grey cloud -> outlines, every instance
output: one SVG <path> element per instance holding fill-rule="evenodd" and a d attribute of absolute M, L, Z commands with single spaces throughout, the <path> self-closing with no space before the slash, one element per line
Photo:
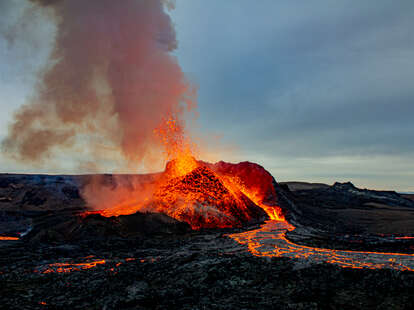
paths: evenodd
<path fill-rule="evenodd" d="M 242 0 L 230 14 L 225 7 L 215 11 L 216 15 L 210 24 L 204 18 L 193 27 L 205 26 L 205 37 L 219 39 L 206 53 L 201 49 L 212 41 L 201 38 L 195 38 L 183 28 L 178 28 L 178 37 L 182 44 L 181 59 L 184 67 L 200 70 L 200 106 L 202 119 L 215 119 L 217 128 L 224 131 L 230 140 L 236 140 L 246 146 L 258 147 L 265 144 L 269 152 L 286 152 L 269 146 L 268 140 L 283 145 L 291 145 L 290 153 L 306 152 L 318 156 L 322 153 L 344 153 L 355 152 L 368 153 L 375 151 L 387 153 L 397 147 L 402 152 L 412 152 L 413 148 L 404 140 L 414 138 L 410 123 L 412 118 L 414 93 L 410 82 L 414 79 L 414 40 L 410 34 L 414 24 L 414 3 L 407 1 L 398 2 L 378 1 L 374 7 L 371 3 L 314 1 L 304 4 L 298 1 L 284 2 L 264 1 L 256 5 Z M 193 51 L 192 47 L 201 52 L 198 57 L 190 55 L 191 61 L 186 66 L 186 56 Z M 219 8 L 215 1 L 205 9 L 207 15 L 211 14 L 210 10 Z M 186 44 L 186 38 L 192 38 L 191 47 Z M 302 140 L 313 142 L 303 144 Z"/>
<path fill-rule="evenodd" d="M 400 155 L 409 158 L 414 154 L 414 148 L 410 142 L 414 140 L 414 89 L 411 84 L 414 79 L 414 2 L 410 1 L 342 1 L 251 1 L 226 2 L 218 1 L 194 1 L 177 1 L 177 10 L 174 15 L 180 48 L 177 54 L 184 69 L 193 73 L 199 84 L 200 119 L 205 131 L 214 130 L 222 133 L 226 142 L 237 143 L 243 152 L 252 154 L 251 159 L 265 158 L 262 164 L 271 168 L 276 160 L 283 159 L 298 178 L 320 176 L 324 178 L 355 175 L 359 180 L 373 180 L 380 176 L 372 166 L 370 171 L 350 162 L 381 155 L 385 158 L 375 166 L 379 172 L 387 160 L 392 166 Z M 298 168 L 295 159 L 308 158 L 307 164 L 312 165 L 312 159 L 338 157 L 348 158 L 347 165 L 315 165 L 304 172 Z M 407 188 L 407 177 L 396 177 L 405 170 L 399 167 L 394 174 L 389 174 L 396 184 L 403 184 Z M 413 167 L 414 161 L 406 160 L 406 165 Z M 317 169 L 324 169 L 324 177 Z"/>

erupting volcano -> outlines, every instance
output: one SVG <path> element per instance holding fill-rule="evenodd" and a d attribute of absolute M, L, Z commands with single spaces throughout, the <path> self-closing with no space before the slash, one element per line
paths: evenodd
<path fill-rule="evenodd" d="M 29 309 L 41 306 L 54 308 L 151 309 L 262 309 L 319 309 L 319 301 L 323 300 L 322 309 L 355 308 L 351 303 L 355 296 L 360 298 L 355 304 L 359 306 L 368 300 L 368 308 L 374 308 L 373 296 L 386 299 L 380 308 L 403 308 L 411 297 L 413 308 L 414 262 L 414 201 L 395 192 L 359 189 L 350 183 L 312 184 L 296 190 L 279 182 L 261 165 L 246 161 L 235 164 L 217 160 L 226 159 L 218 146 L 211 147 L 208 132 L 216 123 L 212 122 L 197 133 L 197 90 L 181 69 L 176 53 L 177 39 L 170 12 L 175 6 L 174 0 L 27 0 L 22 15 L 13 16 L 17 25 L 4 30 L 10 42 L 36 18 L 46 19 L 51 30 L 50 52 L 27 101 L 17 112 L 1 145 L 4 153 L 14 160 L 50 171 L 59 166 L 70 171 L 70 175 L 18 175 L 0 174 L 0 306 Z M 256 83 L 241 95 L 251 100 L 250 91 L 264 88 Z M 283 99 L 289 98 L 281 87 L 271 90 Z M 397 303 L 386 304 L 389 293 L 398 294 Z M 275 144 L 266 129 L 265 145 Z M 249 116 L 247 129 L 258 125 Z M 221 81 L 239 71 L 230 71 L 231 75 L 220 73 Z M 236 50 L 243 56 L 261 54 Z M 268 103 L 266 93 L 256 97 Z M 268 126 L 267 121 L 256 132 L 262 132 Z M 274 110 L 272 102 L 264 111 Z M 383 285 L 382 292 L 371 289 Z M 231 126 L 233 120 L 226 119 L 226 126 Z M 362 294 L 365 285 L 368 298 Z M 230 111 L 226 107 L 216 113 Z"/>
<path fill-rule="evenodd" d="M 295 229 L 284 217 L 293 210 L 282 210 L 277 184 L 272 175 L 259 165 L 248 162 L 233 164 L 222 162 L 212 164 L 195 159 L 203 157 L 186 122 L 187 118 L 196 108 L 196 90 L 186 78 L 172 52 L 177 46 L 173 24 L 167 11 L 174 8 L 174 2 L 166 0 L 141 1 L 125 0 L 121 5 L 111 0 L 80 0 L 62 1 L 29 0 L 33 7 L 52 17 L 56 27 L 56 36 L 49 64 L 40 75 L 35 94 L 18 112 L 3 145 L 4 150 L 13 158 L 21 161 L 43 163 L 60 149 L 86 152 L 79 165 L 93 166 L 97 170 L 106 169 L 98 163 L 112 160 L 133 173 L 137 166 L 147 167 L 167 162 L 164 172 L 144 175 L 116 175 L 107 177 L 99 174 L 90 175 L 80 188 L 80 193 L 89 210 L 83 213 L 83 219 L 93 212 L 109 218 L 148 212 L 167 215 L 169 219 L 187 223 L 194 230 L 205 228 L 238 228 L 269 221 L 289 230 Z M 254 255 L 268 253 L 257 251 L 259 242 L 252 234 L 232 237 L 239 242 L 247 244 Z M 301 251 L 305 248 L 288 244 L 286 252 Z M 325 257 L 326 250 L 309 251 L 323 256 L 326 261 L 333 262 Z M 275 239 L 284 240 L 284 234 L 277 231 Z M 17 237 L 0 237 L 9 240 Z"/>
<path fill-rule="evenodd" d="M 273 179 L 268 172 L 258 165 L 250 163 L 230 164 L 220 162 L 216 164 L 211 164 L 196 160 L 189 155 L 185 160 L 181 159 L 172 160 L 168 163 L 165 172 L 146 182 L 144 187 L 152 189 L 151 194 L 144 199 L 140 196 L 143 192 L 131 190 L 128 200 L 95 212 L 107 217 L 130 214 L 139 211 L 152 211 L 164 213 L 178 220 L 187 222 L 193 229 L 206 228 L 216 228 L 237 227 L 262 222 L 266 219 L 275 219 L 284 220 L 278 205 L 273 185 Z M 250 186 L 246 185 L 253 180 L 259 181 Z M 111 195 L 119 195 L 116 187 Z M 185 173 L 182 161 L 189 171 Z M 249 174 L 244 173 L 249 170 Z"/>

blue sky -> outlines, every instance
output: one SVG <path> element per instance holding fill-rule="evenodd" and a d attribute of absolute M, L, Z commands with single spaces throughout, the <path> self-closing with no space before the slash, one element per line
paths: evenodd
<path fill-rule="evenodd" d="M 317 0 L 311 1 L 177 0 L 176 9 L 170 13 L 175 24 L 179 46 L 175 53 L 183 69 L 198 87 L 199 130 L 206 135 L 221 135 L 221 146 L 232 145 L 218 156 L 224 160 L 237 161 L 249 160 L 260 163 L 272 173 L 277 180 L 300 180 L 330 183 L 349 180 L 362 187 L 385 188 L 407 191 L 414 191 L 414 120 L 414 35 L 414 1 L 339 1 Z M 35 73 L 44 63 L 52 41 L 53 27 L 40 20 L 36 27 L 28 27 L 27 39 L 10 45 L 4 39 L 0 39 L 0 90 L 1 94 L 0 136 L 4 136 L 13 111 L 26 100 L 33 86 Z M 12 21 L 13 17 L 20 8 L 19 1 L 11 0 L 16 5 L 2 11 L 5 17 L 0 25 L 0 29 Z M 19 165 L 0 157 L 0 163 L 5 171 L 28 171 L 33 172 L 33 168 Z M 67 172 L 63 163 L 61 167 L 53 167 L 54 171 Z"/>

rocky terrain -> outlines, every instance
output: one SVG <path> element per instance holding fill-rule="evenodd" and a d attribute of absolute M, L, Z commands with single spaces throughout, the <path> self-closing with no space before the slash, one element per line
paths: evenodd
<path fill-rule="evenodd" d="M 356 188 L 352 183 L 336 183 L 331 186 L 323 184 L 307 186 L 307 183 L 302 183 L 298 186 L 297 182 L 291 183 L 281 183 L 285 194 L 293 203 L 295 207 L 294 211 L 297 229 L 288 233 L 288 237 L 296 242 L 307 245 L 340 249 L 363 250 L 414 253 L 414 239 L 399 239 L 414 236 L 414 201 L 405 196 L 392 191 L 379 191 Z"/>
<path fill-rule="evenodd" d="M 259 257 L 252 255 L 247 246 L 235 241 L 230 235 L 256 229 L 260 226 L 231 229 L 208 229 L 193 231 L 189 225 L 160 214 L 144 213 L 108 218 L 94 214 L 84 217 L 85 204 L 80 195 L 80 191 L 88 176 L 48 176 L 0 175 L 0 235 L 20 237 L 15 241 L 0 241 L 0 308 L 9 309 L 358 309 L 412 309 L 414 305 L 414 272 L 397 270 L 390 268 L 368 269 L 353 269 L 311 260 L 283 257 Z M 381 192 L 358 189 L 351 184 L 296 186 L 275 183 L 275 188 L 286 217 L 297 228 L 287 233 L 288 240 L 300 244 L 325 247 L 414 253 L 414 239 L 398 239 L 412 236 L 414 224 L 414 201 L 393 192 Z"/>
<path fill-rule="evenodd" d="M 184 235 L 174 235 L 132 239 L 85 240 L 77 243 L 53 244 L 23 244 L 19 242 L 10 242 L 0 247 L 0 302 L 4 309 L 167 309 L 377 309 L 412 309 L 413 303 L 414 274 L 390 269 L 368 270 L 346 269 L 328 264 L 308 264 L 295 259 L 254 257 L 241 246 L 225 236 L 222 232 L 204 232 Z M 64 272 L 47 272 L 53 263 L 75 263 L 102 259 L 106 262 L 89 269 L 80 269 Z"/>

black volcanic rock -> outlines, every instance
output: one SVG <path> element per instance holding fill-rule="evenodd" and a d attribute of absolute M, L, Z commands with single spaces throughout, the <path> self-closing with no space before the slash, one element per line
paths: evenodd
<path fill-rule="evenodd" d="M 414 272 L 383 269 L 346 269 L 330 264 L 306 264 L 294 259 L 259 257 L 253 256 L 233 240 L 216 231 L 201 231 L 181 236 L 148 236 L 144 239 L 81 240 L 75 243 L 59 244 L 36 244 L 20 242 L 0 243 L 0 304 L 2 309 L 193 309 L 220 309 L 224 310 L 251 309 L 414 309 Z M 104 259 L 106 262 L 89 269 L 78 268 L 70 272 L 43 272 L 60 269 L 49 265 L 56 264 L 76 264 Z"/>
<path fill-rule="evenodd" d="M 290 221 L 293 215 L 295 225 L 297 229 L 287 234 L 289 239 L 298 243 L 310 246 L 344 249 L 379 251 L 388 252 L 396 252 L 400 251 L 412 253 L 414 248 L 410 245 L 401 248 L 401 242 L 392 236 L 412 236 L 414 224 L 414 202 L 393 191 L 378 191 L 358 188 L 350 182 L 342 183 L 338 182 L 331 186 L 299 186 L 307 189 L 283 190 L 283 194 L 288 197 L 293 204 L 287 217 Z"/>
<path fill-rule="evenodd" d="M 64 242 L 84 240 L 92 240 L 112 238 L 133 238 L 164 234 L 183 234 L 191 231 L 190 226 L 186 223 L 180 222 L 161 213 L 142 213 L 138 212 L 130 215 L 123 215 L 116 217 L 104 217 L 98 214 L 91 214 L 85 217 L 81 216 L 74 217 L 59 213 L 47 216 L 35 222 L 32 230 L 24 239 L 33 242 Z"/>
<path fill-rule="evenodd" d="M 64 186 L 62 189 L 62 191 L 68 199 L 81 199 L 80 192 L 79 194 L 79 189 L 75 186 Z"/>
<path fill-rule="evenodd" d="M 362 203 L 375 202 L 390 205 L 399 206 L 410 207 L 414 208 L 414 203 L 412 200 L 408 199 L 394 191 L 381 191 L 365 189 L 360 189 L 356 187 L 350 182 L 342 183 L 336 182 L 332 187 L 328 188 L 328 192 L 334 191 L 338 192 L 342 195 L 360 199 Z"/>

